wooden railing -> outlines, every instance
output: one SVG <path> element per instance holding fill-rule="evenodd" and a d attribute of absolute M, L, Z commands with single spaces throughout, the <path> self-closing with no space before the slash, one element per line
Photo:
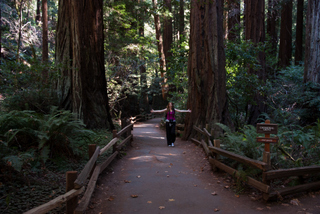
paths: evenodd
<path fill-rule="evenodd" d="M 212 138 L 211 134 L 208 132 L 206 128 L 201 129 L 201 128 L 194 126 L 193 128 L 196 132 L 196 136 L 193 138 L 191 138 L 191 141 L 197 144 L 202 146 L 205 152 L 214 171 L 218 168 L 224 171 L 233 176 L 240 177 L 240 172 L 225 164 L 221 162 L 220 155 L 237 161 L 242 163 L 250 167 L 256 168 L 262 170 L 262 182 L 248 176 L 244 179 L 248 185 L 252 186 L 264 193 L 262 197 L 266 200 L 273 199 L 278 196 L 282 196 L 301 192 L 316 189 L 320 189 L 320 181 L 300 185 L 292 187 L 288 187 L 280 189 L 276 189 L 272 188 L 271 181 L 278 178 L 282 178 L 294 176 L 299 176 L 303 182 L 302 175 L 309 175 L 313 174 L 320 173 L 320 166 L 314 166 L 285 169 L 271 170 L 270 152 L 265 151 L 263 155 L 263 161 L 254 160 L 225 150 L 220 148 L 220 140 L 211 140 Z"/>
<path fill-rule="evenodd" d="M 93 192 L 95 188 L 98 177 L 108 166 L 112 161 L 119 153 L 120 149 L 126 144 L 133 141 L 133 135 L 130 133 L 133 128 L 133 124 L 129 124 L 117 133 L 117 130 L 113 130 L 113 138 L 106 146 L 101 149 L 97 146 L 95 144 L 89 145 L 89 155 L 90 159 L 85 166 L 78 176 L 76 171 L 70 171 L 66 173 L 66 193 L 42 205 L 25 212 L 25 214 L 39 214 L 46 213 L 55 208 L 60 206 L 64 203 L 66 203 L 66 214 L 76 213 L 77 214 L 84 213 L 90 201 Z M 98 158 L 104 153 L 111 148 L 113 149 L 113 153 L 103 162 L 97 165 L 96 163 Z M 84 192 L 84 194 L 81 199 L 78 204 L 78 196 Z M 121 140 L 122 135 L 126 135 L 126 139 Z M 118 144 L 116 143 L 121 142 Z"/>
<path fill-rule="evenodd" d="M 144 121 L 149 120 L 155 118 L 155 115 L 150 113 L 151 114 L 141 114 L 134 117 L 132 117 L 130 118 L 133 123 L 140 121 Z"/>

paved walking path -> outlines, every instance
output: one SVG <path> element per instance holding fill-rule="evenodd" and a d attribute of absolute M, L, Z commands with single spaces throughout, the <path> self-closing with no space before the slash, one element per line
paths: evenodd
<path fill-rule="evenodd" d="M 167 147 L 165 136 L 165 131 L 159 128 L 160 119 L 156 118 L 140 124 L 135 124 L 133 132 L 134 138 L 133 147 L 128 149 L 122 159 L 116 160 L 109 171 L 102 174 L 99 178 L 98 184 L 88 210 L 87 213 L 103 214 L 106 213 L 134 213 L 147 214 L 164 213 L 168 214 L 179 213 L 189 214 L 226 213 L 234 214 L 267 213 L 320 213 L 320 201 L 315 201 L 314 204 L 307 209 L 302 206 L 296 206 L 286 203 L 268 204 L 262 201 L 253 201 L 254 195 L 241 195 L 237 197 L 235 193 L 231 189 L 224 188 L 229 185 L 224 173 L 217 173 L 213 174 L 203 151 L 192 143 L 187 141 L 182 141 L 178 137 L 174 147 Z"/>

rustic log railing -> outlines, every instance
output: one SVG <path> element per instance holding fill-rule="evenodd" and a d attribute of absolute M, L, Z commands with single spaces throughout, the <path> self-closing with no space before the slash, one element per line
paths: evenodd
<path fill-rule="evenodd" d="M 89 155 L 90 159 L 85 166 L 81 172 L 77 177 L 77 171 L 71 171 L 66 173 L 66 180 L 67 186 L 66 190 L 67 192 L 63 195 L 59 196 L 52 200 L 46 203 L 32 209 L 24 213 L 26 214 L 39 214 L 46 213 L 55 208 L 59 207 L 66 202 L 66 214 L 76 213 L 77 214 L 84 213 L 90 201 L 93 192 L 95 188 L 98 177 L 108 166 L 112 161 L 119 153 L 120 149 L 125 145 L 133 141 L 133 136 L 130 131 L 133 129 L 133 124 L 129 124 L 118 132 L 115 129 L 113 132 L 113 138 L 106 146 L 101 149 L 97 146 L 95 144 L 89 145 Z M 96 164 L 98 158 L 105 152 L 111 148 L 113 148 L 113 153 L 103 162 L 97 165 Z M 78 196 L 84 192 L 84 194 L 81 199 L 78 204 Z M 121 137 L 126 134 L 128 136 L 123 140 L 121 140 Z M 123 141 L 121 143 L 117 144 L 119 141 Z M 89 182 L 87 184 L 88 178 Z"/>
<path fill-rule="evenodd" d="M 280 195 L 283 196 L 287 195 L 315 189 L 320 189 L 320 181 L 300 185 L 292 187 L 288 187 L 280 189 L 275 189 L 270 185 L 272 180 L 275 179 L 288 177 L 295 176 L 300 176 L 300 178 L 304 175 L 309 175 L 313 174 L 320 173 L 320 166 L 312 166 L 287 169 L 269 170 L 271 169 L 270 152 L 270 145 L 266 145 L 267 150 L 264 151 L 263 156 L 263 161 L 254 160 L 225 150 L 220 148 L 220 140 L 215 140 L 211 141 L 212 136 L 207 130 L 206 128 L 201 129 L 201 128 L 194 126 L 193 129 L 196 132 L 195 137 L 191 138 L 191 141 L 197 144 L 202 146 L 205 152 L 214 171 L 218 168 L 236 177 L 240 177 L 240 172 L 225 164 L 220 161 L 220 156 L 222 156 L 235 160 L 244 164 L 250 167 L 256 168 L 262 170 L 262 182 L 248 176 L 244 179 L 247 184 L 259 190 L 264 193 L 263 197 L 266 201 L 274 198 Z M 269 125 L 267 121 L 267 125 L 271 126 L 271 124 Z"/>

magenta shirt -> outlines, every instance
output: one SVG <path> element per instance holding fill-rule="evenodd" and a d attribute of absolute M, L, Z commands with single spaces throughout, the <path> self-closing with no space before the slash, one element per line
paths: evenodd
<path fill-rule="evenodd" d="M 175 120 L 175 114 L 174 116 L 175 112 L 174 111 L 170 112 L 169 110 L 167 113 L 167 119 L 170 120 Z"/>

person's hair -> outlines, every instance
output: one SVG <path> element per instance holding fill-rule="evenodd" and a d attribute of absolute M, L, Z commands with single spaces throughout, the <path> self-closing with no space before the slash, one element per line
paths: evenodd
<path fill-rule="evenodd" d="M 175 114 L 175 112 L 174 103 L 170 102 L 169 102 L 167 106 L 167 108 L 165 112 L 165 116 L 167 116 L 167 112 L 168 113 L 170 109 L 169 108 L 169 103 L 173 104 L 172 105 L 172 109 Z"/>

